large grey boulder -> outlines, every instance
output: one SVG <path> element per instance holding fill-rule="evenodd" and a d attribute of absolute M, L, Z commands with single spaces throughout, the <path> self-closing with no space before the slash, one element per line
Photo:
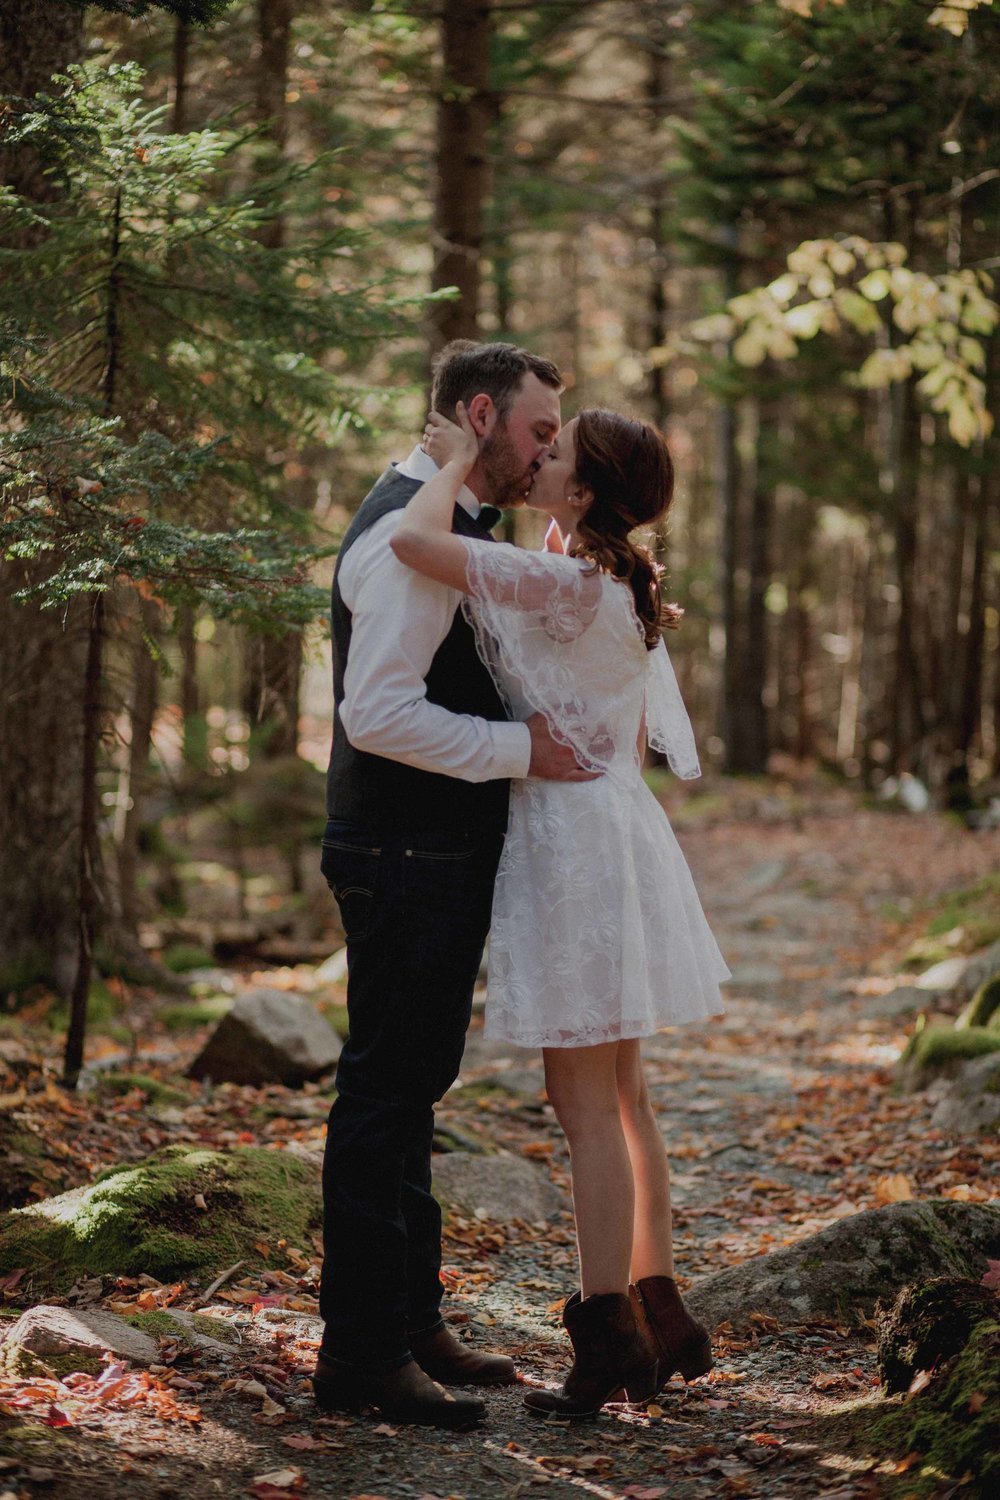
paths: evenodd
<path fill-rule="evenodd" d="M 63 1375 L 72 1371 L 99 1371 L 104 1352 L 144 1367 L 160 1360 L 160 1348 L 156 1334 L 133 1325 L 119 1315 L 102 1310 L 78 1309 L 41 1304 L 28 1310 L 4 1332 L 0 1355 L 0 1367 L 15 1375 L 36 1372 L 43 1364 Z M 168 1309 L 149 1316 L 146 1321 L 155 1325 L 157 1332 L 172 1333 L 193 1347 L 223 1358 L 232 1352 L 225 1343 L 204 1332 L 198 1325 L 206 1320 Z"/>
<path fill-rule="evenodd" d="M 278 1083 L 295 1086 L 331 1071 L 340 1056 L 341 1042 L 336 1032 L 311 1003 L 302 996 L 270 988 L 254 988 L 238 998 L 187 1071 L 191 1078 L 252 1085 Z"/>
<path fill-rule="evenodd" d="M 433 1160 L 434 1192 L 443 1205 L 465 1215 L 483 1217 L 501 1223 L 517 1219 L 533 1224 L 544 1222 L 567 1206 L 564 1195 L 550 1180 L 542 1168 L 509 1153 L 482 1154 L 457 1151 L 435 1156 Z"/>
<path fill-rule="evenodd" d="M 964 1064 L 957 1078 L 948 1083 L 931 1116 L 931 1126 L 955 1136 L 974 1136 L 985 1130 L 995 1130 L 1000 1124 L 1000 1052 L 992 1052 Z"/>
<path fill-rule="evenodd" d="M 897 1203 L 846 1217 L 796 1244 L 750 1260 L 695 1282 L 684 1294 L 689 1309 L 712 1329 L 727 1321 L 739 1332 L 749 1329 L 754 1311 L 779 1319 L 784 1326 L 832 1316 L 854 1325 L 869 1317 L 878 1301 L 892 1302 L 904 1284 L 940 1275 L 956 1275 L 981 1280 L 988 1259 L 1000 1259 L 1000 1204 L 974 1204 L 938 1199 Z"/>

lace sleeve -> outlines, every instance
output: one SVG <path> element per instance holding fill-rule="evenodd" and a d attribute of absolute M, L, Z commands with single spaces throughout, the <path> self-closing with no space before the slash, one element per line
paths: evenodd
<path fill-rule="evenodd" d="M 669 765 L 676 775 L 683 779 L 697 779 L 701 772 L 692 726 L 685 707 L 665 643 L 662 637 L 659 644 L 648 656 L 646 695 L 646 720 L 648 741 L 653 748 L 666 755 Z"/>
<path fill-rule="evenodd" d="M 603 711 L 600 693 L 595 691 L 593 662 L 587 659 L 587 631 L 597 617 L 602 595 L 602 576 L 577 560 L 557 554 L 526 551 L 511 545 L 462 538 L 468 551 L 467 580 L 470 593 L 462 606 L 476 636 L 478 651 L 515 718 L 542 711 L 556 740 L 573 748 L 580 763 L 594 770 L 606 770 L 615 754 L 615 737 Z"/>
<path fill-rule="evenodd" d="M 492 606 L 524 616 L 521 627 L 540 629 L 552 642 L 567 644 L 577 639 L 592 622 L 600 602 L 600 577 L 579 561 L 558 554 L 528 551 L 509 544 L 473 541 L 465 538 L 468 553 L 467 578 L 472 595 L 488 610 Z"/>

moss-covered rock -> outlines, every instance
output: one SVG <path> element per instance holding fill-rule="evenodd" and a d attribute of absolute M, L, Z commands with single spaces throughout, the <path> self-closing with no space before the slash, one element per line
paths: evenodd
<path fill-rule="evenodd" d="M 1000 1303 L 994 1293 L 977 1282 L 963 1277 L 943 1276 L 907 1285 L 899 1294 L 890 1310 L 881 1312 L 877 1324 L 877 1354 L 879 1378 L 888 1394 L 899 1394 L 908 1390 L 915 1376 L 921 1371 L 930 1371 L 959 1354 L 968 1342 L 974 1329 L 982 1322 L 995 1322 L 1000 1316 Z"/>
<path fill-rule="evenodd" d="M 956 1021 L 956 1028 L 985 1027 L 1000 1017 L 1000 974 L 997 974 L 980 986 Z"/>
<path fill-rule="evenodd" d="M 268 1264 L 256 1244 L 281 1237 L 297 1248 L 309 1247 L 322 1219 L 319 1175 L 312 1164 L 285 1152 L 243 1147 L 230 1153 L 179 1146 L 158 1153 L 142 1162 L 107 1170 L 92 1184 L 0 1217 L 0 1275 L 25 1265 L 31 1269 L 31 1288 L 36 1294 L 67 1289 L 80 1275 L 152 1275 L 162 1280 L 208 1278 L 241 1258 L 251 1267 Z"/>
<path fill-rule="evenodd" d="M 901 1087 L 908 1090 L 924 1089 L 936 1076 L 955 1077 L 967 1061 L 1000 1050 L 1000 1033 L 980 1026 L 970 1026 L 961 1030 L 951 1026 L 927 1026 L 917 1031 L 910 1040 L 900 1059 L 897 1075 Z"/>
<path fill-rule="evenodd" d="M 930 1383 L 902 1404 L 896 1402 L 873 1420 L 870 1412 L 868 1434 L 877 1451 L 899 1455 L 920 1453 L 922 1463 L 907 1470 L 905 1492 L 916 1495 L 932 1492 L 945 1478 L 956 1482 L 968 1474 L 973 1483 L 962 1492 L 993 1496 L 1000 1493 L 1000 1445 L 996 1442 L 1000 1412 L 1000 1302 L 994 1294 L 973 1281 L 946 1276 L 905 1288 L 889 1313 L 881 1317 L 878 1330 L 879 1373 L 889 1394 L 907 1393 L 915 1377 L 925 1371 Z"/>
<path fill-rule="evenodd" d="M 239 1342 L 235 1331 L 222 1319 L 174 1309 L 160 1309 L 152 1311 L 128 1315 L 124 1319 L 129 1325 L 155 1337 L 179 1338 L 182 1344 L 195 1348 L 215 1344 L 233 1345 Z"/>
<path fill-rule="evenodd" d="M 846 1217 L 796 1244 L 757 1257 L 696 1282 L 684 1296 L 693 1313 L 712 1328 L 727 1320 L 739 1331 L 752 1327 L 752 1314 L 758 1310 L 788 1325 L 830 1315 L 855 1324 L 870 1316 L 878 1302 L 887 1302 L 917 1276 L 955 1275 L 980 1279 L 990 1258 L 1000 1259 L 1000 1207 L 938 1199 L 898 1203 Z"/>

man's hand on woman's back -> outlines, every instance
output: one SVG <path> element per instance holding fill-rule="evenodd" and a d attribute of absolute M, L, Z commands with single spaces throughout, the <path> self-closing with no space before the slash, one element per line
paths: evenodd
<path fill-rule="evenodd" d="M 531 735 L 531 754 L 528 772 L 529 777 L 562 781 L 586 781 L 597 779 L 600 773 L 589 771 L 580 766 L 572 749 L 554 739 L 545 716 L 539 712 L 531 716 L 526 722 Z"/>

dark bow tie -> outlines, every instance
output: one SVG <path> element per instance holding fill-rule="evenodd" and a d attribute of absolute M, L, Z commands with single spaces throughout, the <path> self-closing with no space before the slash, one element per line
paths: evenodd
<path fill-rule="evenodd" d="M 480 508 L 477 519 L 480 525 L 488 531 L 492 531 L 500 520 L 503 512 L 497 507 L 490 505 L 484 505 Z"/>

